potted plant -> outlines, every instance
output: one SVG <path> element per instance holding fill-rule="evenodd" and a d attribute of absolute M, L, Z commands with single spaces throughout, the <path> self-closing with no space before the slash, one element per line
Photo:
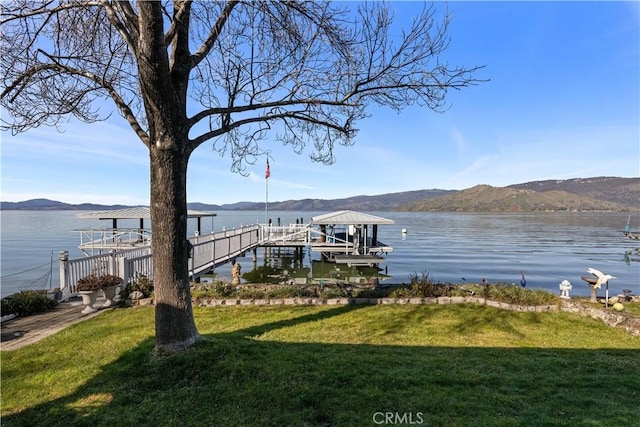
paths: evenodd
<path fill-rule="evenodd" d="M 85 307 L 82 311 L 83 314 L 87 314 L 92 313 L 98 311 L 94 306 L 96 302 L 97 293 L 101 288 L 100 280 L 96 275 L 92 274 L 82 278 L 78 280 L 76 289 L 82 297 Z"/>
<path fill-rule="evenodd" d="M 105 307 L 111 306 L 116 295 L 118 286 L 122 284 L 123 279 L 117 276 L 109 274 L 105 274 L 99 277 L 100 288 L 102 289 L 106 302 L 102 305 Z"/>

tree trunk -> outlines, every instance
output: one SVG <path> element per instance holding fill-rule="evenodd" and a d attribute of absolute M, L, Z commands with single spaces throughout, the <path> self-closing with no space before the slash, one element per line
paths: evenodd
<path fill-rule="evenodd" d="M 186 182 L 186 173 L 189 154 L 181 152 L 177 144 L 162 144 L 164 149 L 154 146 L 150 147 L 151 193 L 151 216 L 153 235 L 152 242 L 155 303 L 156 349 L 157 353 L 173 353 L 189 347 L 201 338 L 196 328 L 192 311 L 188 272 Z"/>

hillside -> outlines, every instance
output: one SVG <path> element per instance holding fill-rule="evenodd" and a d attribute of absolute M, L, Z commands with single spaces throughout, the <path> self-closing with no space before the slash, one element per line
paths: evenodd
<path fill-rule="evenodd" d="M 279 202 L 269 203 L 269 210 L 296 211 L 329 211 L 346 209 L 364 211 L 375 211 L 396 210 L 407 204 L 422 200 L 426 200 L 445 195 L 457 193 L 453 190 L 445 190 L 432 189 L 393 193 L 371 196 L 367 196 L 363 195 L 340 199 L 325 200 L 321 199 L 312 199 L 294 200 Z M 264 203 L 260 203 L 253 209 L 264 209 Z"/>
<path fill-rule="evenodd" d="M 578 195 L 597 199 L 617 203 L 622 205 L 640 208 L 640 178 L 600 177 L 593 178 L 582 178 L 562 180 L 555 180 L 537 181 L 512 185 L 505 188 L 532 190 L 537 192 L 562 191 Z"/>
<path fill-rule="evenodd" d="M 411 211 L 475 212 L 520 212 L 543 211 L 623 211 L 631 209 L 628 205 L 622 205 L 614 202 L 587 197 L 562 191 L 553 190 L 541 192 L 525 189 L 521 189 L 510 187 L 502 188 L 485 185 L 480 185 L 472 188 L 460 191 L 454 194 L 414 203 L 405 206 L 402 210 Z"/>
<path fill-rule="evenodd" d="M 329 211 L 347 209 L 366 211 L 385 211 L 396 210 L 401 206 L 420 200 L 424 200 L 457 192 L 452 190 L 444 190 L 432 189 L 430 190 L 421 190 L 370 196 L 355 196 L 347 198 L 327 200 L 321 199 L 308 199 L 273 202 L 269 202 L 269 209 L 275 211 Z M 45 199 L 35 199 L 22 202 L 1 202 L 1 210 L 94 210 L 117 209 L 128 207 L 121 205 L 108 206 L 89 204 L 74 205 Z M 259 202 L 241 202 L 230 204 L 218 205 L 195 202 L 188 203 L 188 209 L 207 211 L 234 210 L 264 210 L 264 201 Z"/>
<path fill-rule="evenodd" d="M 0 206 L 2 210 L 96 210 L 119 209 L 129 207 L 125 205 L 106 205 L 85 203 L 81 204 L 71 204 L 45 199 L 32 199 L 27 201 L 17 202 L 1 202 Z"/>
<path fill-rule="evenodd" d="M 562 180 L 537 181 L 502 187 L 494 187 L 483 185 L 460 191 L 435 189 L 410 191 L 369 196 L 362 195 L 339 199 L 309 199 L 269 202 L 269 209 L 275 211 L 331 211 L 345 209 L 364 211 L 472 211 L 508 212 L 556 210 L 617 211 L 640 210 L 640 178 L 596 177 Z M 94 204 L 83 204 L 75 205 L 44 199 L 35 199 L 22 202 L 0 202 L 1 210 L 98 210 L 123 208 L 128 206 L 118 205 L 109 206 Z M 264 210 L 264 202 L 249 202 L 245 201 L 231 204 L 219 205 L 192 202 L 187 205 L 190 209 L 206 211 L 237 210 Z"/>

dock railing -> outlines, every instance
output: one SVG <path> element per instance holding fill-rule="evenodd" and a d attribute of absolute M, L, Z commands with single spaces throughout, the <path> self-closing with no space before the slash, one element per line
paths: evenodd
<path fill-rule="evenodd" d="M 76 286 L 79 279 L 92 274 L 98 275 L 107 274 L 112 274 L 122 278 L 124 285 L 138 275 L 144 275 L 153 281 L 153 258 L 150 246 L 121 250 L 114 250 L 106 254 L 94 255 L 70 260 L 68 251 L 59 252 L 60 288 L 63 294 L 63 299 L 67 299 L 77 292 Z M 260 226 L 256 224 L 204 235 L 193 236 L 188 239 L 192 246 L 192 250 L 189 261 L 189 273 L 192 279 L 196 279 L 201 275 L 231 260 L 260 245 Z"/>
<path fill-rule="evenodd" d="M 260 225 L 260 241 L 262 245 L 290 245 L 296 243 L 301 245 L 305 245 L 310 243 L 312 239 L 312 230 L 308 224 L 292 224 L 285 226 Z"/>
<path fill-rule="evenodd" d="M 260 226 L 257 224 L 236 229 L 226 230 L 219 232 L 191 237 L 188 239 L 192 245 L 192 250 L 191 257 L 189 261 L 189 273 L 192 278 L 197 278 L 203 273 L 228 262 L 242 255 L 247 251 L 259 246 L 260 242 L 259 235 Z"/>
<path fill-rule="evenodd" d="M 151 235 L 149 230 L 134 228 L 105 228 L 95 229 L 79 229 L 74 231 L 80 233 L 80 248 L 86 255 L 91 256 L 98 252 L 106 250 L 123 250 L 135 247 L 144 247 L 150 245 Z"/>

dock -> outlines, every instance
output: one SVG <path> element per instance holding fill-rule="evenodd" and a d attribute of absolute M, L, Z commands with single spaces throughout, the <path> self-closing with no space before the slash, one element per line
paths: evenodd
<path fill-rule="evenodd" d="M 206 212 L 189 211 L 189 217 L 198 220 L 198 228 L 195 235 L 188 237 L 191 247 L 189 262 L 189 275 L 193 281 L 199 281 L 200 277 L 211 272 L 217 267 L 232 261 L 252 250 L 256 260 L 257 247 L 290 247 L 300 251 L 305 247 L 316 253 L 320 253 L 323 261 L 352 266 L 373 266 L 383 262 L 385 254 L 392 252 L 393 248 L 378 241 L 378 226 L 395 223 L 390 219 L 353 211 L 339 211 L 313 217 L 310 223 L 285 225 L 255 224 L 208 234 L 200 234 L 200 219 L 216 214 Z M 144 227 L 144 220 L 150 216 L 148 207 L 79 214 L 80 218 L 96 218 L 112 221 L 113 227 L 96 230 L 79 230 L 82 236 L 80 248 L 87 256 L 70 260 L 68 251 L 59 252 L 60 283 L 63 299 L 67 299 L 76 293 L 76 284 L 79 279 L 91 274 L 111 274 L 121 277 L 125 283 L 141 274 L 153 281 L 153 258 L 151 250 L 151 232 Z M 139 217 L 140 227 L 134 230 L 118 228 L 117 219 Z"/>

